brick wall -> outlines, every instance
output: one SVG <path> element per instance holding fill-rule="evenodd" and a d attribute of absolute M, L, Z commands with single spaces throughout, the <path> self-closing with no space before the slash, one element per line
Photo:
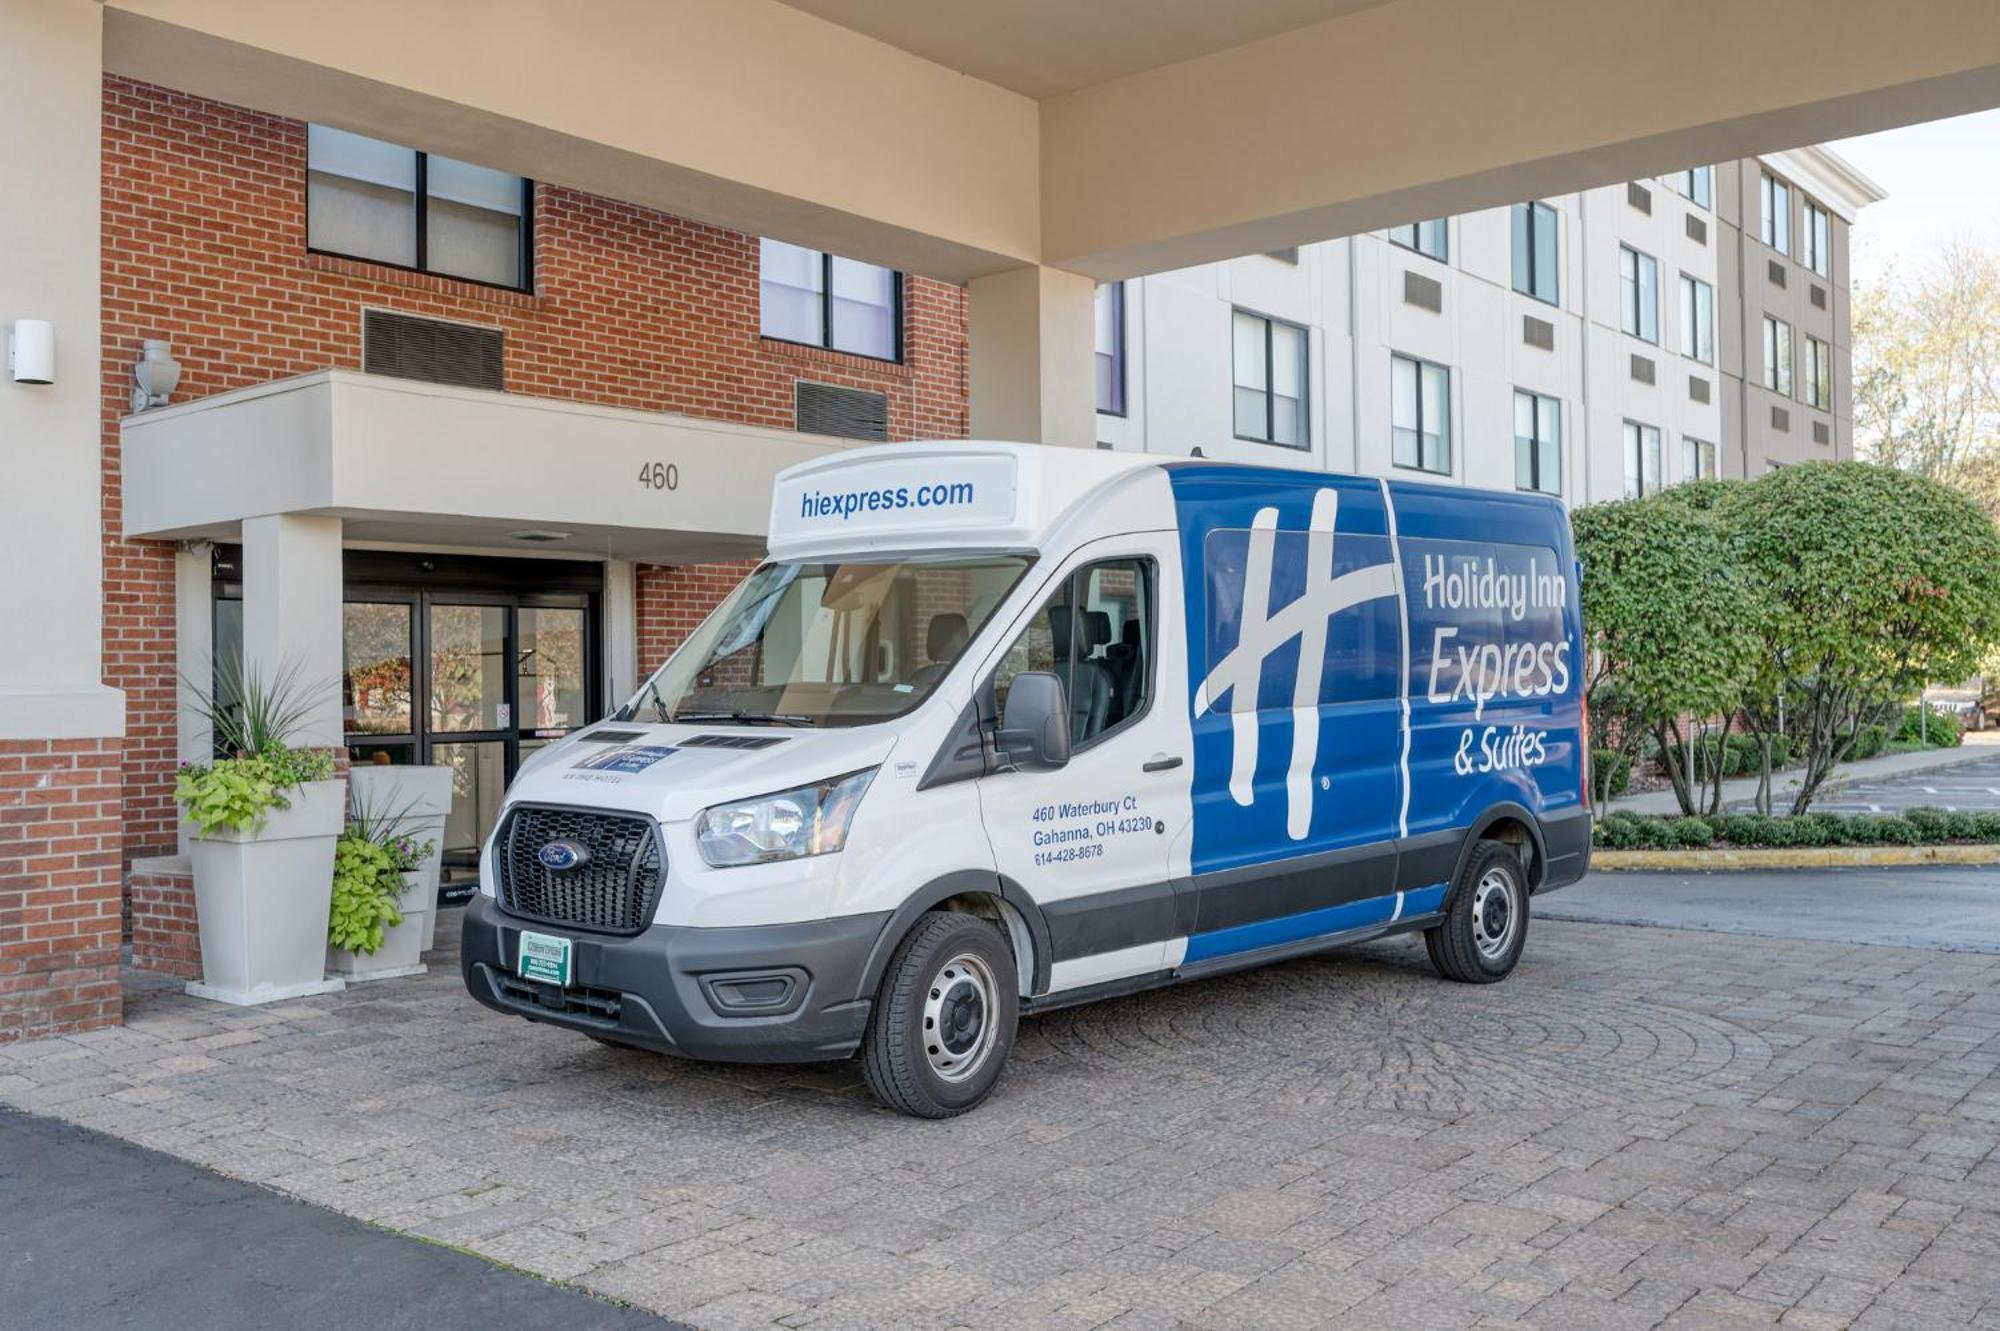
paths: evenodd
<path fill-rule="evenodd" d="M 756 565 L 754 560 L 741 562 L 671 567 L 641 567 L 636 579 L 637 637 L 640 678 L 657 668 L 715 606 Z"/>
<path fill-rule="evenodd" d="M 131 964 L 134 969 L 155 971 L 188 980 L 198 980 L 203 976 L 192 872 L 186 856 L 135 859 L 125 881 L 130 916 Z"/>
<path fill-rule="evenodd" d="M 0 740 L 0 1042 L 68 1033 L 116 1023 L 120 1018 L 120 743 L 116 740 Z"/>
<path fill-rule="evenodd" d="M 306 134 L 304 124 L 113 76 L 104 85 L 103 222 L 105 677 L 129 699 L 124 791 L 129 856 L 173 850 L 175 626 L 171 546 L 122 540 L 117 421 L 128 407 L 131 367 L 145 338 L 167 338 L 184 371 L 176 402 L 327 367 L 359 368 L 361 311 L 367 306 L 476 322 L 505 330 L 508 391 L 786 428 L 792 426 L 794 381 L 804 378 L 887 393 L 892 437 L 963 437 L 967 428 L 965 302 L 962 288 L 915 277 L 905 281 L 905 362 L 896 364 L 762 340 L 758 331 L 757 239 L 545 183 L 535 190 L 535 292 L 520 294 L 307 253 L 305 247 Z M 641 665 L 650 669 L 741 572 L 640 569 Z"/>

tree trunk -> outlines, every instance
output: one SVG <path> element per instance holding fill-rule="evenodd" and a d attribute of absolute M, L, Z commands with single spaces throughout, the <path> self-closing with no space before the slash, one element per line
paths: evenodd
<path fill-rule="evenodd" d="M 1656 737 L 1672 788 L 1683 815 L 1690 816 L 1695 812 L 1693 787 L 1694 774 L 1687 762 L 1677 732 L 1678 727 L 1671 723 L 1662 723 L 1656 727 Z"/>
<path fill-rule="evenodd" d="M 1755 806 L 1758 813 L 1769 817 L 1772 807 L 1772 746 L 1770 732 L 1764 731 L 1759 733 L 1760 761 L 1760 778 L 1755 799 Z"/>
<path fill-rule="evenodd" d="M 1705 807 L 1704 816 L 1713 817 L 1722 812 L 1723 786 L 1725 775 L 1726 742 L 1732 732 L 1734 714 L 1725 714 L 1716 738 L 1716 746 Z"/>

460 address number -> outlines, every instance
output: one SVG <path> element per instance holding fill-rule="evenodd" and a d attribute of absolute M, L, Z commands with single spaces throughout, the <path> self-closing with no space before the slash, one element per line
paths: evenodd
<path fill-rule="evenodd" d="M 643 464 L 638 474 L 638 484 L 650 489 L 665 491 L 676 491 L 680 480 L 677 464 L 655 461 L 650 463 Z"/>

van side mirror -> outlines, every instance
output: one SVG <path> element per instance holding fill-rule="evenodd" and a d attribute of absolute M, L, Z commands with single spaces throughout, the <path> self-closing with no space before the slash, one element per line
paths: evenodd
<path fill-rule="evenodd" d="M 1037 671 L 1017 674 L 1010 683 L 997 739 L 1001 754 L 1023 770 L 1051 770 L 1063 767 L 1069 760 L 1071 748 L 1070 712 L 1066 689 L 1057 674 Z"/>

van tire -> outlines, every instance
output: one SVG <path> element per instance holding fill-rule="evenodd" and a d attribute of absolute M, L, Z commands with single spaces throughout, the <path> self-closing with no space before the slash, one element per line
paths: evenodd
<path fill-rule="evenodd" d="M 944 1118 L 967 1112 L 985 1099 L 997 1082 L 1014 1042 L 1019 1006 L 1016 964 L 1009 942 L 991 922 L 962 912 L 932 911 L 922 916 L 896 949 L 881 981 L 861 1049 L 862 1074 L 872 1094 L 886 1106 L 915 1117 Z M 950 1029 L 950 1040 L 940 1036 L 940 1024 Z"/>
<path fill-rule="evenodd" d="M 1445 978 L 1464 983 L 1490 984 L 1506 977 L 1515 968 L 1524 946 L 1529 920 L 1529 891 L 1519 858 L 1507 844 L 1491 840 L 1476 841 L 1450 893 L 1442 923 L 1423 932 L 1432 966 Z"/>

